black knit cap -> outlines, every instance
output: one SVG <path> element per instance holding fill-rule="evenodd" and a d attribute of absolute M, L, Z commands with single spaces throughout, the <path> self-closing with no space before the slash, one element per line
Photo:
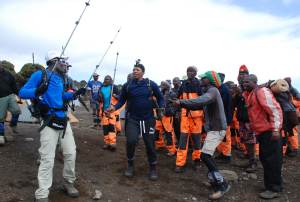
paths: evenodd
<path fill-rule="evenodd" d="M 137 64 L 133 67 L 137 67 L 141 69 L 143 73 L 144 71 L 145 73 L 145 69 L 144 65 L 143 65 L 139 63 L 140 64 Z"/>

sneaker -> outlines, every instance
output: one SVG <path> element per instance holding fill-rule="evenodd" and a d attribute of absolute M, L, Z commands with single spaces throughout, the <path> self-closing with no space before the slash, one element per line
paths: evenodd
<path fill-rule="evenodd" d="M 183 173 L 184 171 L 184 167 L 182 166 L 176 166 L 175 171 L 177 173 Z"/>
<path fill-rule="evenodd" d="M 41 198 L 39 199 L 35 199 L 35 202 L 49 202 L 48 198 Z"/>
<path fill-rule="evenodd" d="M 127 169 L 126 170 L 124 174 L 126 177 L 131 178 L 132 178 L 134 174 L 134 170 L 133 163 L 128 163 Z"/>
<path fill-rule="evenodd" d="M 214 200 L 220 199 L 223 195 L 229 191 L 231 187 L 228 183 L 224 182 L 224 184 L 222 186 L 222 190 L 215 191 L 215 192 L 209 195 L 209 199 Z"/>
<path fill-rule="evenodd" d="M 66 181 L 64 181 L 63 184 L 63 189 L 66 193 L 67 195 L 74 198 L 79 197 L 79 195 L 80 195 L 78 190 L 75 188 L 73 183 L 70 183 Z"/>
<path fill-rule="evenodd" d="M 280 197 L 280 194 L 277 192 L 275 192 L 268 190 L 265 191 L 260 193 L 259 196 L 263 199 L 272 199 Z"/>
<path fill-rule="evenodd" d="M 257 163 L 253 163 L 249 164 L 249 166 L 244 170 L 248 173 L 253 173 L 257 171 Z"/>
<path fill-rule="evenodd" d="M 155 181 L 158 179 L 158 175 L 156 169 L 156 165 L 151 165 L 150 167 L 149 178 L 150 180 Z"/>
<path fill-rule="evenodd" d="M 0 136 L 0 145 L 4 145 L 5 144 L 5 140 L 4 136 Z"/>

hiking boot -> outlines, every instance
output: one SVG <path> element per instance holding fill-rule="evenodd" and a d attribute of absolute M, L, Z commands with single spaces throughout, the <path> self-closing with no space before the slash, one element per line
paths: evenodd
<path fill-rule="evenodd" d="M 219 160 L 223 162 L 224 163 L 230 163 L 231 161 L 231 156 L 229 156 L 223 155 L 222 153 L 216 157 L 214 158 L 217 160 Z"/>
<path fill-rule="evenodd" d="M 127 169 L 126 170 L 124 174 L 125 176 L 129 178 L 133 177 L 134 173 L 133 163 L 128 163 Z"/>
<path fill-rule="evenodd" d="M 209 199 L 214 200 L 220 199 L 223 195 L 229 191 L 231 187 L 227 182 L 223 182 L 223 183 L 220 188 L 220 189 L 209 195 Z"/>
<path fill-rule="evenodd" d="M 195 161 L 194 159 L 193 169 L 195 170 L 199 170 L 201 167 L 201 163 L 200 159 L 196 159 Z"/>
<path fill-rule="evenodd" d="M 35 199 L 35 202 L 49 202 L 48 198 L 41 198 L 39 199 Z"/>
<path fill-rule="evenodd" d="M 4 145 L 5 144 L 5 140 L 4 136 L 0 136 L 0 145 Z"/>
<path fill-rule="evenodd" d="M 182 166 L 176 166 L 175 171 L 177 173 L 183 173 L 184 171 L 184 167 Z"/>
<path fill-rule="evenodd" d="M 104 144 L 102 148 L 105 150 L 106 150 L 110 149 L 110 145 L 106 144 Z"/>
<path fill-rule="evenodd" d="M 12 130 L 12 131 L 14 134 L 18 134 L 19 133 L 17 127 L 18 126 L 10 126 Z"/>
<path fill-rule="evenodd" d="M 66 193 L 67 195 L 74 198 L 79 197 L 79 195 L 80 195 L 78 190 L 75 188 L 73 183 L 70 183 L 66 181 L 64 181 L 63 184 L 63 189 Z"/>
<path fill-rule="evenodd" d="M 248 173 L 253 173 L 257 171 L 257 163 L 253 163 L 249 164 L 249 166 L 244 170 Z"/>
<path fill-rule="evenodd" d="M 263 199 L 272 199 L 280 197 L 280 194 L 277 192 L 275 192 L 268 190 L 265 191 L 260 193 L 259 196 Z"/>
<path fill-rule="evenodd" d="M 151 165 L 150 167 L 149 178 L 150 180 L 155 181 L 158 179 L 158 175 L 156 169 L 156 165 Z"/>

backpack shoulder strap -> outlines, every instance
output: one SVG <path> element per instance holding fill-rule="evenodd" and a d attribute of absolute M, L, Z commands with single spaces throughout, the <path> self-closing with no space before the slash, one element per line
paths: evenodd
<path fill-rule="evenodd" d="M 151 85 L 151 80 L 149 78 L 145 78 L 149 92 L 150 92 L 150 95 L 152 98 L 153 94 L 153 89 Z"/>

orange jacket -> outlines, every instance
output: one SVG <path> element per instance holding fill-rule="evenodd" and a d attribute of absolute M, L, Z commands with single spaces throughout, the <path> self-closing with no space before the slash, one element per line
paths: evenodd
<path fill-rule="evenodd" d="M 258 135 L 264 132 L 269 131 L 278 131 L 282 128 L 283 116 L 282 111 L 279 104 L 276 100 L 272 93 L 268 88 L 263 87 L 261 88 L 255 88 L 252 92 L 248 93 L 244 93 L 245 98 L 250 122 L 250 126 L 253 131 Z"/>

